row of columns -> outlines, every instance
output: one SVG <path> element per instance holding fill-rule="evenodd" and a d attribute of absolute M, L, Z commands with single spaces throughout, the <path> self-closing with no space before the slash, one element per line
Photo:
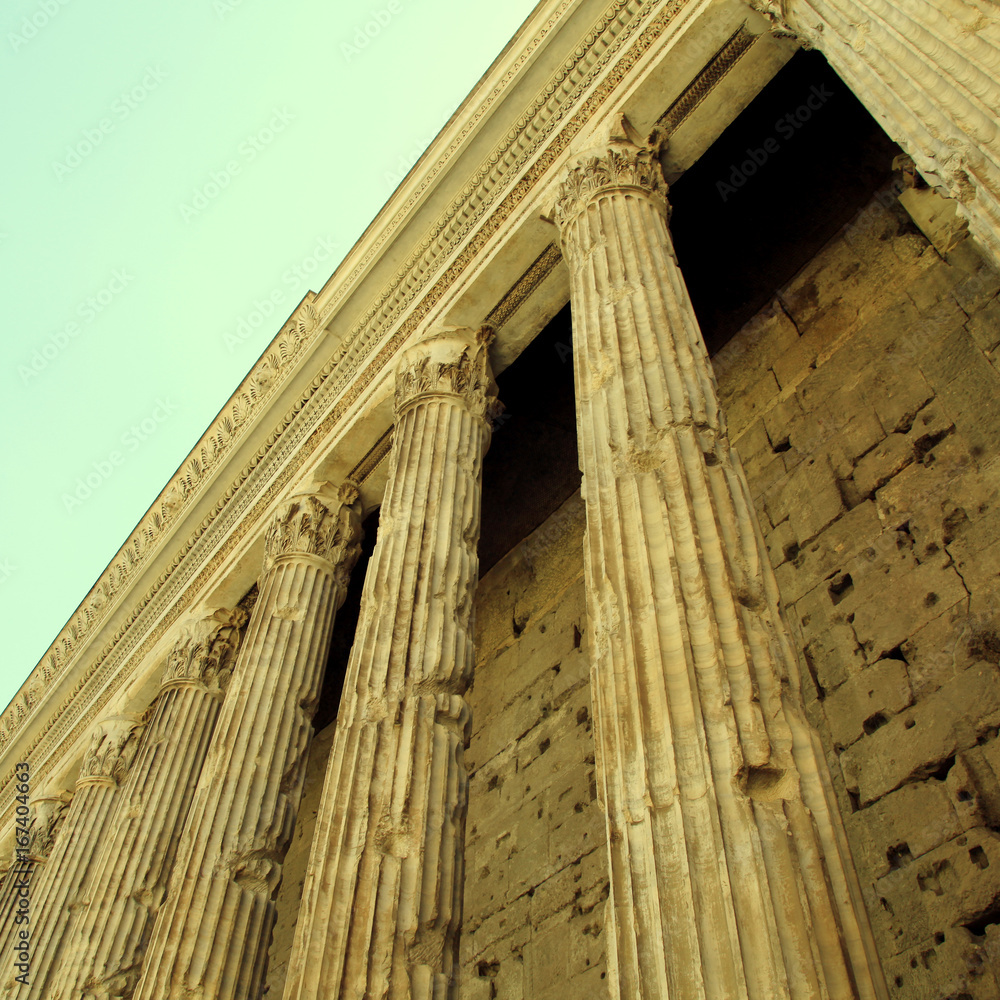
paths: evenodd
<path fill-rule="evenodd" d="M 873 1000 L 887 995 L 816 738 L 804 717 L 795 656 L 742 468 L 730 445 L 709 359 L 674 255 L 655 135 L 646 143 L 618 116 L 595 147 L 567 165 L 552 210 L 571 280 L 578 435 L 587 521 L 585 560 L 599 790 L 606 812 L 610 865 L 609 990 L 612 997 Z M 32 876 L 32 985 L 5 979 L 11 997 L 257 1000 L 263 988 L 281 870 L 298 809 L 309 738 L 332 628 L 361 545 L 358 490 L 349 483 L 289 498 L 269 529 L 260 592 L 241 645 L 241 615 L 223 610 L 186 627 L 169 657 L 160 692 L 145 719 L 110 719 L 97 730 L 71 803 L 40 807 L 40 830 L 58 812 L 62 828 Z M 286 982 L 285 1000 L 379 997 L 449 1000 L 456 997 L 467 781 L 463 752 L 468 731 L 482 462 L 497 402 L 488 360 L 489 330 L 447 329 L 406 350 L 399 362 L 391 465 L 319 810 Z M 9 923 L 15 892 L 10 874 L 0 889 L 0 920 Z M 846 0 L 810 0 L 829 23 Z M 885 45 L 882 74 L 902 50 Z M 878 32 L 903 15 L 881 11 Z M 911 17 L 924 0 L 896 5 Z"/>

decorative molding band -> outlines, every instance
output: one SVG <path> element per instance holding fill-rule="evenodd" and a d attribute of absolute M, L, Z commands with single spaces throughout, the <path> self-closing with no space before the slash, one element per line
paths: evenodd
<path fill-rule="evenodd" d="M 668 137 L 687 119 L 748 51 L 756 41 L 758 36 L 753 35 L 744 22 L 711 59 L 690 84 L 655 123 Z"/>
<path fill-rule="evenodd" d="M 78 736 L 115 694 L 107 681 L 129 656 L 139 661 L 188 610 L 181 591 L 198 592 L 286 489 L 304 463 L 499 230 L 516 207 L 524 201 L 689 0 L 616 0 L 566 64 L 574 67 L 580 80 L 568 93 L 562 90 L 566 66 L 549 83 L 541 95 L 550 105 L 549 112 L 532 120 L 521 116 L 532 140 L 519 147 L 517 137 L 503 143 L 519 154 L 502 175 L 517 177 L 515 184 L 490 186 L 491 195 L 503 198 L 491 211 L 488 203 L 473 212 L 455 202 L 442 228 L 431 239 L 434 267 L 417 268 L 418 274 L 401 270 L 391 285 L 400 293 L 375 319 L 359 322 L 345 339 L 352 353 L 340 348 L 316 375 L 303 397 L 293 406 L 173 560 L 172 565 L 142 597 L 124 625 L 93 660 L 72 691 L 25 750 L 46 771 L 47 753 L 62 740 Z M 29 679 L 33 702 L 20 713 L 8 711 L 0 728 L 0 753 L 73 652 L 72 641 L 61 657 L 47 656 Z M 0 780 L 0 815 L 10 808 L 11 773 Z M 156 622 L 144 635 L 131 627 L 142 612 Z M 90 705 L 83 714 L 69 718 L 66 711 L 72 703 Z M 445 232 L 447 220 L 465 220 L 458 232 Z M 456 254 L 447 268 L 440 274 L 441 255 Z M 112 577 L 120 571 L 117 559 L 105 574 Z M 495 151 L 486 161 L 498 165 L 500 157 Z M 324 328 L 322 317 L 311 335 Z M 267 357 L 281 350 L 277 341 Z M 266 393 L 272 394 L 276 385 L 268 382 Z M 297 319 L 289 324 L 297 337 Z M 440 275 L 427 287 L 433 273 Z M 309 403 L 309 416 L 301 414 Z M 387 330 L 395 331 L 380 341 Z"/>

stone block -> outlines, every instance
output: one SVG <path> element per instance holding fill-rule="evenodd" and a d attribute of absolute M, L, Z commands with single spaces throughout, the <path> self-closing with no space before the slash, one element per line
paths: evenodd
<path fill-rule="evenodd" d="M 872 401 L 879 420 L 886 434 L 908 431 L 915 415 L 935 394 L 919 371 L 913 369 L 905 374 L 899 373 L 883 383 L 881 392 L 872 394 Z"/>
<path fill-rule="evenodd" d="M 970 655 L 967 644 L 963 640 L 969 628 L 968 602 L 964 598 L 938 617 L 914 633 L 902 646 L 902 653 L 906 660 L 911 684 L 916 698 L 921 698 L 961 674 L 969 666 L 983 657 Z"/>
<path fill-rule="evenodd" d="M 827 460 L 819 457 L 808 457 L 793 470 L 767 490 L 764 496 L 770 523 L 776 525 L 788 517 L 800 542 L 808 541 L 839 516 L 844 508 L 843 500 L 835 478 Z"/>
<path fill-rule="evenodd" d="M 738 437 L 747 426 L 760 417 L 778 395 L 780 388 L 773 373 L 769 369 L 743 392 L 735 396 L 726 408 L 729 426 L 734 437 Z"/>
<path fill-rule="evenodd" d="M 859 460 L 854 470 L 853 478 L 860 496 L 868 498 L 880 487 L 914 460 L 915 456 L 914 448 L 907 436 L 899 433 L 892 433 Z"/>
<path fill-rule="evenodd" d="M 772 568 L 777 568 L 790 557 L 794 558 L 798 553 L 798 545 L 790 522 L 784 521 L 766 534 L 765 541 Z"/>
<path fill-rule="evenodd" d="M 913 700 L 905 663 L 892 659 L 879 661 L 855 676 L 848 679 L 825 699 L 824 708 L 834 743 L 842 747 L 848 746 L 867 732 L 873 732 L 891 717 L 910 705 Z"/>
<path fill-rule="evenodd" d="M 848 831 L 855 860 L 865 878 L 877 879 L 912 862 L 962 833 L 964 828 L 954 810 L 948 789 L 942 781 L 931 779 L 903 786 L 861 810 L 845 817 L 845 824 Z"/>
<path fill-rule="evenodd" d="M 1000 671 L 995 664 L 981 663 L 972 667 L 913 707 L 889 720 L 885 725 L 854 743 L 839 757 L 848 788 L 858 793 L 862 805 L 872 802 L 908 781 L 922 780 L 937 771 L 957 752 L 968 748 L 1000 721 Z"/>
<path fill-rule="evenodd" d="M 984 961 L 983 943 L 974 939 L 965 928 L 947 928 L 884 962 L 884 969 L 892 1000 L 952 1000 L 993 1000 L 1000 995 L 1000 984 L 993 970 Z M 990 927 L 993 948 L 996 948 L 998 932 Z"/>
<path fill-rule="evenodd" d="M 805 657 L 818 683 L 822 688 L 825 696 L 829 697 L 850 678 L 862 672 L 865 666 L 865 660 L 854 633 L 847 623 L 834 623 L 805 647 Z"/>
<path fill-rule="evenodd" d="M 838 430 L 825 445 L 830 457 L 832 466 L 839 479 L 849 478 L 858 459 L 870 452 L 886 435 L 873 407 L 863 404 L 858 412 L 853 413 L 847 423 Z"/>
<path fill-rule="evenodd" d="M 972 316 L 965 326 L 969 334 L 979 349 L 985 353 L 993 351 L 1000 343 L 1000 300 L 994 298 Z"/>
<path fill-rule="evenodd" d="M 870 663 L 874 662 L 897 648 L 917 631 L 964 599 L 967 593 L 961 578 L 945 555 L 928 562 L 911 566 L 903 572 L 897 572 L 882 580 L 870 579 L 858 594 L 853 627 Z"/>
<path fill-rule="evenodd" d="M 874 503 L 866 501 L 841 516 L 813 539 L 800 547 L 793 559 L 793 564 L 779 582 L 782 599 L 787 604 L 796 603 L 805 592 L 843 568 L 857 553 L 872 546 L 882 534 L 882 528 Z"/>

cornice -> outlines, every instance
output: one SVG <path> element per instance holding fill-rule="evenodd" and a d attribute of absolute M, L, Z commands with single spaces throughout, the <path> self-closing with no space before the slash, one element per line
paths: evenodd
<path fill-rule="evenodd" d="M 542 187 L 552 167 L 681 9 L 699 0 L 617 0 L 611 3 L 481 163 L 455 198 L 360 317 L 334 343 L 326 361 L 266 435 L 259 431 L 260 419 L 274 408 L 274 400 L 322 343 L 319 339 L 388 240 L 466 141 L 475 119 L 430 149 L 425 170 L 415 170 L 318 297 L 308 295 L 163 492 L 0 720 L 0 752 L 5 751 L 39 703 L 43 692 L 71 670 L 79 676 L 58 705 L 46 706 L 46 717 L 33 738 L 18 749 L 23 759 L 39 760 L 43 772 L 56 747 L 75 742 L 128 678 L 125 663 L 138 664 L 185 612 L 189 603 L 248 534 L 259 532 L 263 516 L 287 490 L 304 464 L 328 436 L 524 199 Z M 575 2 L 549 3 L 536 25 L 529 23 L 522 49 L 510 49 L 506 74 L 486 74 L 486 95 L 476 93 L 463 107 L 479 101 L 479 121 L 510 85 L 529 52 Z M 216 479 L 237 446 L 247 441 L 251 426 L 264 441 L 226 485 L 216 481 L 210 512 L 182 536 L 174 530 Z M 135 602 L 103 647 L 78 654 L 126 596 Z M 127 590 L 155 556 L 167 565 L 144 594 L 133 598 Z M 528 284 L 559 261 L 547 250 Z M 0 783 L 0 811 L 10 810 L 9 775 Z M 163 555 L 172 531 L 180 540 L 172 556 Z M 513 299 L 496 309 L 517 308 Z M 372 468 L 377 447 L 365 459 Z"/>

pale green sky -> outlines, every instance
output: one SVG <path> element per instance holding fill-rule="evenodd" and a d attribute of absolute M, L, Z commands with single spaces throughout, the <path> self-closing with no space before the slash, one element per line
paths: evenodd
<path fill-rule="evenodd" d="M 0 486 L 0 706 L 6 704 L 306 290 L 319 289 L 409 169 L 534 7 L 534 0 L 347 0 L 280 3 L 276 0 L 175 0 L 170 4 L 128 4 L 106 0 L 10 0 L 0 17 L 0 90 L 4 95 L 0 267 L 4 276 L 2 393 L 4 462 Z M 244 336 L 256 299 L 276 302 L 273 319 Z M 75 494 L 88 475 L 99 485 L 80 502 Z M 368 45 L 354 43 L 368 25 Z"/>

